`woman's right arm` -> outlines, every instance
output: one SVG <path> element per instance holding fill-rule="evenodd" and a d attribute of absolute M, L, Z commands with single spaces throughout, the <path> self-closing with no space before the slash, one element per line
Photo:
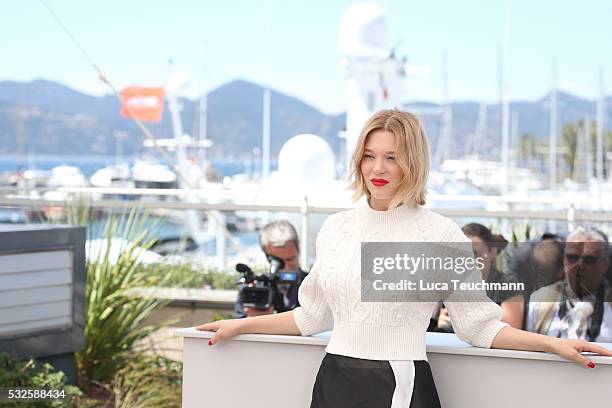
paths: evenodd
<path fill-rule="evenodd" d="M 197 330 L 206 331 L 212 331 L 216 334 L 209 340 L 209 345 L 215 344 L 220 340 L 225 340 L 233 337 L 239 334 L 251 333 L 264 334 L 300 335 L 301 333 L 296 324 L 293 315 L 293 310 L 281 313 L 237 319 L 222 320 L 208 323 L 196 327 Z"/>

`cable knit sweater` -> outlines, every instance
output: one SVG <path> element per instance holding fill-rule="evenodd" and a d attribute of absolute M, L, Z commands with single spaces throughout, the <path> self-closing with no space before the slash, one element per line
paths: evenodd
<path fill-rule="evenodd" d="M 370 360 L 426 360 L 426 330 L 436 302 L 361 302 L 361 287 L 360 254 L 361 242 L 470 242 L 456 224 L 447 218 L 421 207 L 414 208 L 404 205 L 388 211 L 376 211 L 367 206 L 337 213 L 326 219 L 317 237 L 316 244 L 316 262 L 300 287 L 299 296 L 300 307 L 293 310 L 294 319 L 302 335 L 306 336 L 320 332 L 333 329 L 330 341 L 326 349 L 329 353 Z M 446 302 L 454 330 L 459 338 L 476 346 L 489 348 L 497 333 L 507 325 L 499 320 L 501 309 L 483 293 L 474 294 L 469 302 Z"/>

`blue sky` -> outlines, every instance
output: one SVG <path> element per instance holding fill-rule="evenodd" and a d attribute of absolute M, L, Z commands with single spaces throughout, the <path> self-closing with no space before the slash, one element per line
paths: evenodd
<path fill-rule="evenodd" d="M 168 73 L 168 58 L 172 56 L 175 70 L 186 72 L 192 78 L 190 94 L 196 94 L 198 89 L 211 89 L 237 78 L 250 80 L 298 97 L 329 114 L 345 110 L 345 83 L 337 43 L 338 20 L 343 10 L 354 1 L 346 0 L 254 0 L 248 1 L 168 0 L 96 1 L 46 0 L 92 57 L 118 87 L 134 84 L 151 85 L 164 83 Z M 483 100 L 494 102 L 497 98 L 497 50 L 504 38 L 504 25 L 508 26 L 507 69 L 508 93 L 512 99 L 535 99 L 544 96 L 552 84 L 552 58 L 557 60 L 558 82 L 561 89 L 590 98 L 597 96 L 599 66 L 603 67 L 607 89 L 612 91 L 612 23 L 612 2 L 604 0 L 560 1 L 450 0 L 442 1 L 388 0 L 387 4 L 391 43 L 402 41 L 398 49 L 413 64 L 430 66 L 429 75 L 408 77 L 404 84 L 406 99 L 440 101 L 442 93 L 442 54 L 447 51 L 451 100 Z M 107 91 L 87 62 L 57 25 L 39 0 L 5 2 L 0 16 L 2 61 L 0 80 L 29 80 L 40 77 L 59 81 L 82 91 L 99 94 Z"/>

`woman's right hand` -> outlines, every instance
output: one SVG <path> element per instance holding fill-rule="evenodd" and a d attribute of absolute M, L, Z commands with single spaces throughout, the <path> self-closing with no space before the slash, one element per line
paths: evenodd
<path fill-rule="evenodd" d="M 206 323 L 196 327 L 197 330 L 202 331 L 212 331 L 216 333 L 213 336 L 209 341 L 209 345 L 214 345 L 220 340 L 227 340 L 241 333 L 241 329 L 243 326 L 245 319 L 229 319 L 227 320 L 221 320 L 213 322 Z"/>

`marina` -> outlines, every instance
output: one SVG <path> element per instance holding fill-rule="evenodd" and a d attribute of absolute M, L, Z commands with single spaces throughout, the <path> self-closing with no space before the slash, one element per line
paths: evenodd
<path fill-rule="evenodd" d="M 89 11 L 61 0 L 40 0 L 38 16 L 18 5 L 9 6 L 33 24 L 13 28 L 24 45 L 6 44 L 10 62 L 0 87 L 0 371 L 9 373 L 0 388 L 41 388 L 37 378 L 51 378 L 53 387 L 65 389 L 73 407 L 304 407 L 331 399 L 329 389 L 346 393 L 342 402 L 352 406 L 361 391 L 373 396 L 387 375 L 391 384 L 390 408 L 415 408 L 423 385 L 434 390 L 426 408 L 449 407 L 607 406 L 612 363 L 612 347 L 612 280 L 612 98 L 609 94 L 610 63 L 601 40 L 610 31 L 599 5 L 585 3 L 592 25 L 560 6 L 556 11 L 538 4 L 447 4 L 442 11 L 425 4 L 379 1 L 314 2 L 309 8 L 266 1 L 211 5 L 188 1 L 180 7 L 152 6 L 145 10 L 130 4 L 91 5 Z M 421 269 L 426 259 L 374 258 L 367 280 L 362 272 L 366 243 L 446 242 L 449 236 L 468 244 L 468 260 L 478 262 L 438 267 L 460 275 L 467 269 L 478 275 L 473 282 L 394 279 Z M 358 361 L 386 365 L 373 382 L 357 376 Z M 352 372 L 330 371 L 329 355 L 355 362 Z M 15 53 L 29 48 L 42 60 L 24 65 Z M 354 375 L 360 389 L 345 390 L 338 379 Z M 454 301 L 447 292 L 468 291 L 474 301 Z M 427 367 L 432 382 L 425 384 L 416 367 Z M 416 292 L 418 301 L 401 301 L 401 292 Z M 383 300 L 366 296 L 370 291 L 391 293 Z M 561 21 L 577 28 L 570 39 Z M 388 116 L 384 126 L 372 125 L 374 118 Z"/>

